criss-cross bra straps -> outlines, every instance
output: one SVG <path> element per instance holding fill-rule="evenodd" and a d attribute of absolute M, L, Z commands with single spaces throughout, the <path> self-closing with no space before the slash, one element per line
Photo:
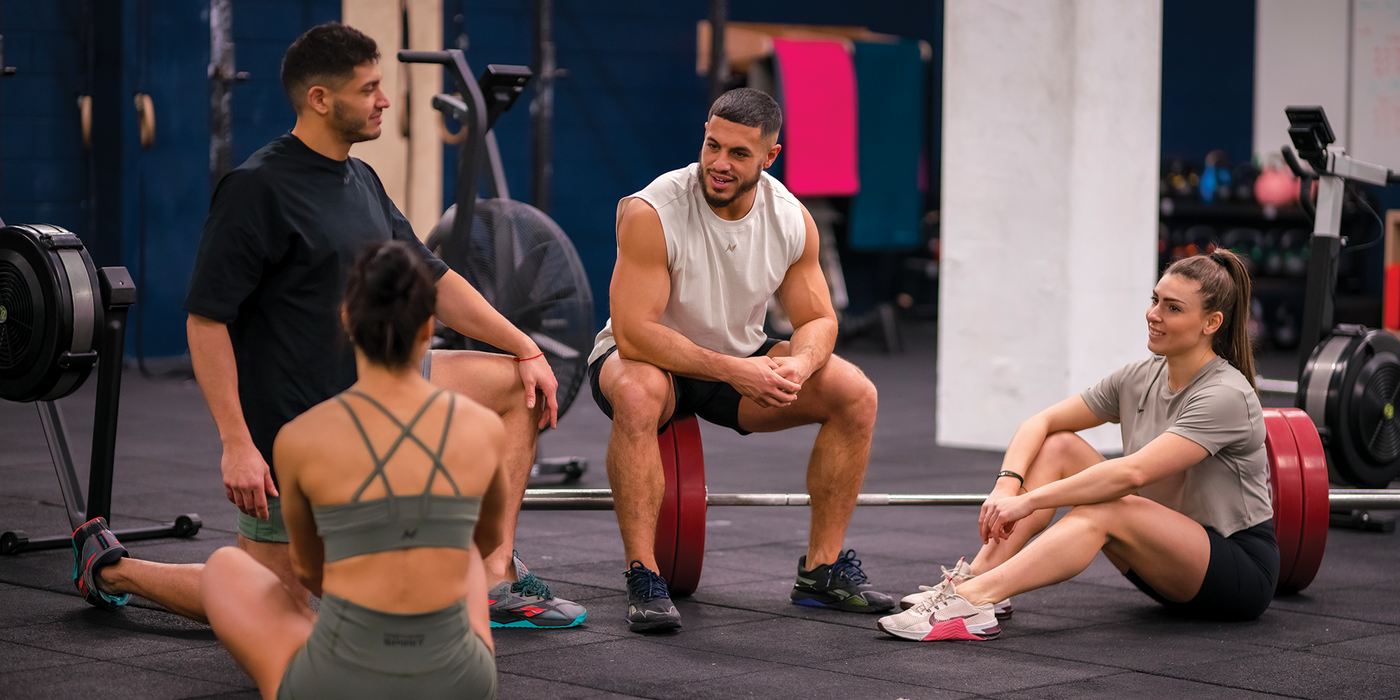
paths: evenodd
<path fill-rule="evenodd" d="M 385 465 L 406 439 L 416 443 L 432 460 L 433 466 L 422 494 L 425 498 L 431 493 L 434 480 L 440 471 L 452 488 L 454 495 L 461 496 L 460 491 L 442 460 L 456 401 L 449 401 L 441 439 L 436 451 L 430 449 L 412 430 L 443 390 L 439 389 L 432 394 L 406 425 L 374 398 L 360 392 L 349 390 L 342 393 L 353 395 L 364 400 L 381 412 L 400 428 L 401 432 L 382 457 L 377 453 L 360 419 L 343 396 L 336 396 L 337 400 L 349 413 L 374 462 L 374 469 L 356 491 L 349 502 L 358 502 L 363 492 L 377 477 L 382 481 L 387 497 L 393 500 L 394 494 L 384 471 Z"/>

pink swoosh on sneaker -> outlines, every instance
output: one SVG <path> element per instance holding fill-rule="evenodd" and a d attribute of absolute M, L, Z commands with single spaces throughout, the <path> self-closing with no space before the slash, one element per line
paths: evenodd
<path fill-rule="evenodd" d="M 929 633 L 923 637 L 922 641 L 961 640 L 984 641 L 985 638 L 969 632 L 964 619 L 954 619 L 935 623 Z"/>

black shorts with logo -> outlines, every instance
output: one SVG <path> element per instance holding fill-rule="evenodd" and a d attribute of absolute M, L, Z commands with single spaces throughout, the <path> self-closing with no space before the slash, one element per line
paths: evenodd
<path fill-rule="evenodd" d="M 675 397 L 675 408 L 671 420 L 689 415 L 695 415 L 711 423 L 729 428 L 743 435 L 751 434 L 738 426 L 738 407 L 742 396 L 728 383 L 687 378 L 670 373 Z M 617 349 L 615 345 L 588 366 L 588 375 L 593 398 L 602 411 L 612 420 L 614 413 L 612 407 L 600 388 L 600 376 L 602 365 Z M 780 340 L 768 338 L 750 357 L 766 355 Z"/>

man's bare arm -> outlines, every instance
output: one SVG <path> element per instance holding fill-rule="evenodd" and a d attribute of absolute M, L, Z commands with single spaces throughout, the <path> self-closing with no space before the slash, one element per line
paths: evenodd
<path fill-rule="evenodd" d="M 801 257 L 788 271 L 778 290 L 778 295 L 795 329 L 790 342 L 790 358 L 777 358 L 780 365 L 778 372 L 792 381 L 801 384 L 813 373 L 825 366 L 832 353 L 838 330 L 837 318 L 830 299 L 828 286 L 819 264 L 820 238 L 814 221 L 804 206 L 802 211 L 805 225 L 805 245 Z"/>
<path fill-rule="evenodd" d="M 774 372 L 775 362 L 768 357 L 735 358 L 701 348 L 677 332 L 658 323 L 670 296 L 670 284 L 664 235 L 659 215 L 643 200 L 633 199 L 627 202 L 618 224 L 618 258 L 610 289 L 611 318 L 619 355 L 624 359 L 644 362 L 682 376 L 727 383 L 762 406 L 782 406 L 792 401 L 799 386 Z"/>
<path fill-rule="evenodd" d="M 521 357 L 528 357 L 538 353 L 539 349 L 531 338 L 512 324 L 490 305 L 476 289 L 455 271 L 449 270 L 437 282 L 438 298 L 436 314 L 443 324 L 467 337 L 481 341 Z"/>
<path fill-rule="evenodd" d="M 557 424 L 557 379 L 546 360 L 535 342 L 492 307 L 476 289 L 455 271 L 449 270 L 437 282 L 438 298 L 436 312 L 438 319 L 450 328 L 470 338 L 481 341 L 514 354 L 518 358 L 535 358 L 519 363 L 520 376 L 524 387 L 526 407 L 534 408 L 537 392 L 544 397 L 545 404 L 541 413 L 540 428 Z"/>
<path fill-rule="evenodd" d="M 269 467 L 254 445 L 243 414 L 238 393 L 238 371 L 230 337 L 225 324 L 190 313 L 187 323 L 187 335 L 195 374 L 217 426 L 223 446 L 221 465 L 227 497 L 244 513 L 264 520 L 268 519 L 267 495 L 278 496 Z"/>

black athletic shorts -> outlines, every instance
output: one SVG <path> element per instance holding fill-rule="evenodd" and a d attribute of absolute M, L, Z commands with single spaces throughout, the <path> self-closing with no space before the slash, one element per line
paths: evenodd
<path fill-rule="evenodd" d="M 1130 569 L 1124 575 L 1139 589 L 1174 613 L 1192 617 L 1217 620 L 1253 620 L 1262 615 L 1272 601 L 1277 584 L 1280 561 L 1273 522 L 1268 521 L 1235 533 L 1227 538 L 1210 528 L 1206 528 L 1210 543 L 1209 563 L 1202 585 L 1195 597 L 1186 602 L 1172 602 L 1162 596 Z"/>
<path fill-rule="evenodd" d="M 689 415 L 695 415 L 711 423 L 730 428 L 742 435 L 751 434 L 738 426 L 738 407 L 742 396 L 731 386 L 726 383 L 682 377 L 671 373 L 675 400 L 675 408 L 671 420 Z M 588 366 L 588 372 L 592 395 L 598 406 L 612 420 L 613 408 L 600 389 L 600 376 L 602 365 L 617 349 L 615 345 Z M 763 343 L 750 357 L 756 357 L 764 355 L 781 341 L 767 337 Z"/>

